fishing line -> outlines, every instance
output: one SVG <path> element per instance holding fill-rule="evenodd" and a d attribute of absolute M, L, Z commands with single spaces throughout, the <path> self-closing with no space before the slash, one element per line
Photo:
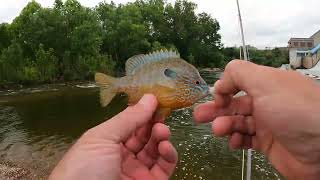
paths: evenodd
<path fill-rule="evenodd" d="M 238 13 L 240 28 L 241 35 L 242 41 L 242 47 L 244 58 L 244 60 L 249 60 L 248 54 L 248 50 L 246 46 L 244 34 L 242 20 L 241 13 L 240 9 L 239 0 L 236 0 Z M 252 150 L 250 149 L 248 149 L 247 156 L 247 164 L 246 180 L 250 180 L 251 178 L 251 164 Z M 243 149 L 242 156 L 242 180 L 244 179 L 244 166 L 245 156 L 245 152 Z M 241 52 L 241 47 L 240 49 L 240 54 Z M 241 57 L 240 59 L 242 59 Z"/>
<path fill-rule="evenodd" d="M 242 150 L 242 164 L 241 175 L 241 179 L 244 180 L 244 170 L 245 156 L 245 150 Z M 242 59 L 242 50 L 241 46 L 239 47 L 240 59 Z"/>

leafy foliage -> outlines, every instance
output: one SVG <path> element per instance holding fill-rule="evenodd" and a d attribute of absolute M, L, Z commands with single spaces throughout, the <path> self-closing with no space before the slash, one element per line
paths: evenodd
<path fill-rule="evenodd" d="M 42 82 L 47 82 L 54 81 L 55 76 L 57 73 L 56 65 L 57 63 L 57 59 L 54 55 L 54 50 L 51 48 L 47 51 L 44 50 L 42 44 L 40 44 L 39 48 L 36 53 L 36 58 L 35 65 L 30 67 L 32 67 L 35 69 L 31 72 L 36 73 L 37 70 L 38 72 L 38 78 L 34 79 L 36 80 L 38 79 L 39 80 Z M 33 79 L 29 79 L 32 80 L 34 80 Z"/>
<path fill-rule="evenodd" d="M 0 83 L 14 82 L 18 83 L 33 82 L 47 82 L 81 80 L 92 79 L 95 72 L 103 72 L 108 74 L 123 73 L 125 61 L 131 56 L 165 48 L 177 50 L 184 59 L 199 67 L 222 67 L 230 60 L 238 56 L 239 52 L 237 49 L 228 48 L 224 49 L 221 43 L 220 26 L 216 19 L 205 13 L 197 14 L 195 12 L 197 5 L 186 0 L 178 0 L 173 4 L 167 3 L 163 0 L 138 0 L 130 3 L 117 5 L 113 3 L 102 2 L 94 8 L 83 7 L 77 0 L 55 0 L 53 8 L 44 8 L 35 1 L 30 1 L 11 24 L 4 23 L 0 24 Z M 269 52 L 263 52 L 258 51 L 252 52 L 258 63 L 274 66 L 278 66 L 284 59 L 282 51 L 274 50 Z M 282 60 L 276 60 L 279 56 Z"/>
<path fill-rule="evenodd" d="M 250 61 L 254 62 L 254 63 L 262 65 L 275 67 L 279 67 L 283 64 L 285 64 L 289 62 L 289 57 L 288 50 L 286 49 L 275 48 L 271 50 L 260 50 L 256 48 L 252 47 L 249 50 Z M 224 48 L 224 53 L 226 60 L 235 59 L 239 59 L 240 51 L 240 49 L 235 47 Z"/>

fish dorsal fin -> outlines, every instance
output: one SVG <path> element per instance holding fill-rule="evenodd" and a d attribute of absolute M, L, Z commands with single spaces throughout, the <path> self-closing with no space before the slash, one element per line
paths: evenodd
<path fill-rule="evenodd" d="M 164 60 L 172 58 L 180 58 L 180 56 L 177 52 L 165 50 L 159 50 L 161 51 L 156 51 L 152 53 L 146 54 L 137 55 L 130 58 L 126 61 L 126 75 L 133 75 L 136 71 L 140 69 L 145 65 L 150 63 Z"/>

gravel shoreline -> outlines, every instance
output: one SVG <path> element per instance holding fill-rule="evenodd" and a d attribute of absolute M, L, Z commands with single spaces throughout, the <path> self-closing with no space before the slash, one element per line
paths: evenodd
<path fill-rule="evenodd" d="M 34 179 L 35 175 L 34 177 L 30 170 L 28 170 L 24 168 L 20 167 L 17 166 L 11 163 L 7 162 L 1 162 L 0 165 L 0 179 L 3 180 L 22 180 L 26 179 L 31 180 L 29 179 Z"/>

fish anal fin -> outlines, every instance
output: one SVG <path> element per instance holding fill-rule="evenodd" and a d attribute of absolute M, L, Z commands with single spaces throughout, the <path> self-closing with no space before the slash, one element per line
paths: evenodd
<path fill-rule="evenodd" d="M 155 115 L 157 122 L 159 119 L 163 119 L 164 117 L 164 121 L 166 119 L 171 115 L 172 109 L 168 108 L 158 108 L 156 112 L 156 115 Z"/>

